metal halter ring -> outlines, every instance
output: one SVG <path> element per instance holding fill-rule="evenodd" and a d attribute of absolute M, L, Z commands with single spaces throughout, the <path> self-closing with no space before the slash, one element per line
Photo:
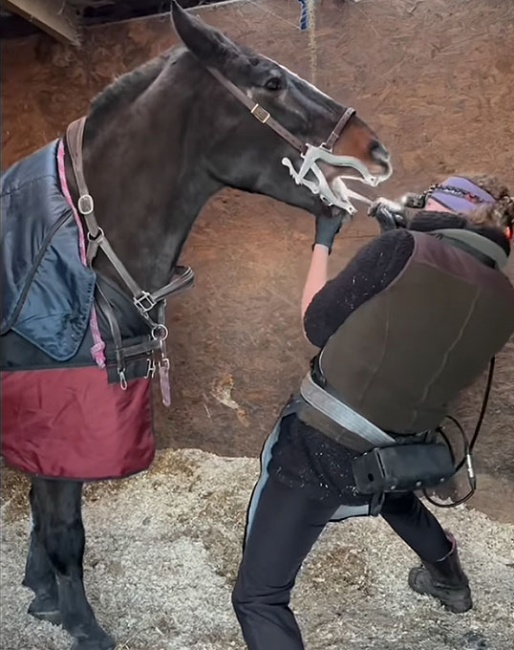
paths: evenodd
<path fill-rule="evenodd" d="M 151 335 L 154 340 L 158 340 L 163 341 L 167 339 L 169 333 L 167 327 L 163 324 L 159 324 L 157 325 L 156 325 L 152 328 Z"/>
<path fill-rule="evenodd" d="M 94 235 L 90 232 L 87 233 L 87 235 L 88 241 L 93 243 L 97 242 L 97 243 L 103 240 L 105 236 L 102 228 L 98 228 L 97 234 L 95 235 Z"/>

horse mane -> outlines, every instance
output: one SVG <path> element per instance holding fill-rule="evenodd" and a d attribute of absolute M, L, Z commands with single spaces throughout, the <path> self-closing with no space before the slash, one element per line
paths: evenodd
<path fill-rule="evenodd" d="M 137 99 L 141 94 L 145 92 L 161 73 L 168 63 L 173 63 L 183 52 L 182 48 L 172 48 L 138 67 L 120 76 L 105 88 L 91 101 L 87 124 L 88 130 L 95 131 L 103 120 L 115 111 Z"/>

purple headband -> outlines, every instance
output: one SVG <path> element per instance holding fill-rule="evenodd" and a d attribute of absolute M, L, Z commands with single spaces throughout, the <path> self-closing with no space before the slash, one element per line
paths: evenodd
<path fill-rule="evenodd" d="M 493 204 L 496 202 L 493 196 L 472 182 L 462 177 L 449 177 L 429 194 L 429 197 L 437 201 L 444 206 L 453 211 L 462 213 L 466 213 L 484 203 Z"/>

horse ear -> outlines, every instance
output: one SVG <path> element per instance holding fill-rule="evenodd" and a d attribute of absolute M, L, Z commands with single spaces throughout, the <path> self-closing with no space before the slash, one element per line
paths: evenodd
<path fill-rule="evenodd" d="M 241 53 L 238 47 L 218 30 L 207 25 L 202 21 L 184 10 L 176 1 L 172 0 L 171 7 L 171 16 L 175 31 L 185 46 L 205 65 L 221 69 L 230 61 L 241 57 Z"/>

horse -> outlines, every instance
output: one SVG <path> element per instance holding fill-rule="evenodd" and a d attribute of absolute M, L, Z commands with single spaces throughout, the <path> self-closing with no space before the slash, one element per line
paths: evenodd
<path fill-rule="evenodd" d="M 117 79 L 92 100 L 87 115 L 71 123 L 64 136 L 11 166 L 2 176 L 2 197 L 6 219 L 2 235 L 4 292 L 2 330 L 3 462 L 30 477 L 31 534 L 23 584 L 35 593 L 28 612 L 38 619 L 61 625 L 72 638 L 72 650 L 112 650 L 116 645 L 111 635 L 99 625 L 85 592 L 83 573 L 85 534 L 81 511 L 84 482 L 126 477 L 149 468 L 154 456 L 153 432 L 148 424 L 151 379 L 157 371 L 166 403 L 167 371 L 165 311 L 166 298 L 193 285 L 193 270 L 178 264 L 180 253 L 194 223 L 208 199 L 226 187 L 264 195 L 314 215 L 352 217 L 354 199 L 364 198 L 346 186 L 345 179 L 352 178 L 374 187 L 392 174 L 390 155 L 373 130 L 352 108 L 345 107 L 281 64 L 238 43 L 171 2 L 171 23 L 181 43 Z M 8 358 L 14 349 L 21 354 L 16 363 Z M 121 434 L 107 445 L 112 428 Z"/>

